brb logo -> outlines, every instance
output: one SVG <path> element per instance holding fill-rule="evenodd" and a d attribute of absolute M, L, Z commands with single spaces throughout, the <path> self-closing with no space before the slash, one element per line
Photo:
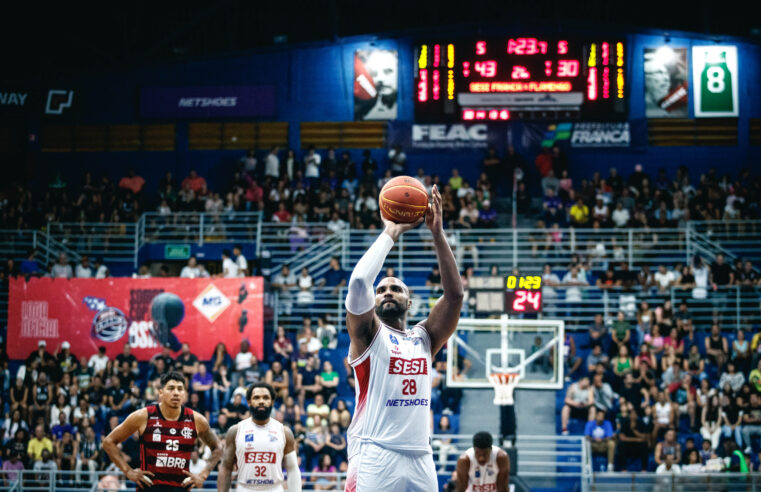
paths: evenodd
<path fill-rule="evenodd" d="M 193 305 L 209 322 L 213 322 L 230 306 L 231 302 L 214 284 L 210 284 L 193 300 Z"/>
<path fill-rule="evenodd" d="M 276 459 L 276 453 L 272 452 L 245 452 L 245 463 L 261 463 L 274 464 Z"/>
<path fill-rule="evenodd" d="M 65 109 L 71 107 L 73 102 L 74 92 L 73 90 L 49 90 L 48 93 L 45 109 L 45 114 L 58 115 L 62 114 Z"/>
<path fill-rule="evenodd" d="M 169 456 L 165 456 L 161 455 L 156 457 L 156 467 L 163 468 L 184 468 L 186 464 L 187 460 L 184 458 Z"/>

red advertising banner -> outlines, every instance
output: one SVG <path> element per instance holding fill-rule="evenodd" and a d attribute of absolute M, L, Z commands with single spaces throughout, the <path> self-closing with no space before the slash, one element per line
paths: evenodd
<path fill-rule="evenodd" d="M 70 343 L 72 353 L 79 357 L 96 353 L 99 346 L 105 346 L 110 358 L 122 352 L 124 343 L 129 343 L 135 356 L 141 360 L 147 360 L 167 345 L 174 351 L 180 350 L 182 343 L 188 343 L 191 351 L 202 360 L 209 360 L 217 343 L 222 341 L 233 358 L 238 353 L 241 341 L 247 338 L 254 353 L 260 360 L 263 356 L 263 281 L 261 276 L 235 279 L 202 279 L 168 278 L 135 279 L 127 278 L 89 279 L 67 279 L 34 278 L 27 281 L 22 278 L 10 279 L 7 352 L 12 359 L 24 359 L 37 348 L 39 340 L 46 340 L 48 352 L 54 353 L 65 340 Z"/>

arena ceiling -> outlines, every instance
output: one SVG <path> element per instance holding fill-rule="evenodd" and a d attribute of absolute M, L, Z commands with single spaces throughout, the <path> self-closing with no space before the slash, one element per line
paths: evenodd
<path fill-rule="evenodd" d="M 617 30 L 645 29 L 689 31 L 714 35 L 750 36 L 758 40 L 761 22 L 739 2 L 708 0 L 678 1 L 564 0 L 483 0 L 476 2 L 417 0 L 390 0 L 375 2 L 353 0 L 269 1 L 220 0 L 215 2 L 190 1 L 182 2 L 117 1 L 107 2 L 5 2 L 0 13 L 0 36 L 2 40 L 2 82 L 42 80 L 73 72 L 135 66 L 231 53 L 288 42 L 328 41 L 368 33 L 402 34 L 412 31 L 455 26 L 477 29 L 499 26 L 535 26 L 563 30 L 575 28 Z"/>

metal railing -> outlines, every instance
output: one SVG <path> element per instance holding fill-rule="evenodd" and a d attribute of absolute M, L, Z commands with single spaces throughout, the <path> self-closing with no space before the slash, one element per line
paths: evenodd
<path fill-rule="evenodd" d="M 740 473 L 692 473 L 668 474 L 642 473 L 624 473 L 604 472 L 606 473 L 593 473 L 589 491 L 596 492 L 726 492 L 754 492 L 761 491 L 761 474 L 757 473 L 744 474 Z"/>
<path fill-rule="evenodd" d="M 257 241 L 261 219 L 261 212 L 226 212 L 216 213 L 178 212 L 165 215 L 155 212 L 148 212 L 143 214 L 137 224 L 137 235 L 136 244 L 138 248 L 147 243 L 189 243 L 201 245 L 207 242 L 231 242 L 252 243 Z"/>
<path fill-rule="evenodd" d="M 93 258 L 102 258 L 105 263 L 134 262 L 136 257 L 135 240 L 136 223 L 99 223 L 77 222 L 50 222 L 47 227 L 48 233 L 52 238 L 81 255 L 87 255 Z"/>
<path fill-rule="evenodd" d="M 708 288 L 705 299 L 695 299 L 691 291 L 672 287 L 667 294 L 660 294 L 654 289 L 634 288 L 626 291 L 620 288 L 603 289 L 596 287 L 553 287 L 550 291 L 553 295 L 547 295 L 547 287 L 543 299 L 543 315 L 550 318 L 559 317 L 566 321 L 566 329 L 571 329 L 590 326 L 596 314 L 602 314 L 607 322 L 614 321 L 618 312 L 622 310 L 635 328 L 636 320 L 632 321 L 642 301 L 647 301 L 651 310 L 661 306 L 666 299 L 670 299 L 675 312 L 682 301 L 686 302 L 689 313 L 695 327 L 706 329 L 713 323 L 719 323 L 722 327 L 749 328 L 751 323 L 757 321 L 760 315 L 758 289 L 751 287 L 730 286 L 717 288 L 716 292 Z M 581 297 L 580 301 L 574 294 L 578 293 Z"/>
<path fill-rule="evenodd" d="M 343 260 L 345 256 L 348 230 L 335 232 L 328 229 L 326 223 L 309 223 L 300 221 L 288 223 L 262 223 L 257 248 L 259 252 L 266 251 L 270 256 L 273 267 L 273 273 L 279 272 L 284 264 L 288 264 L 292 272 L 298 275 L 302 268 L 306 267 L 314 277 L 319 277 L 327 270 L 331 256 L 337 256 Z"/>
<path fill-rule="evenodd" d="M 726 221 L 692 221 L 688 223 L 688 228 L 691 232 L 703 237 L 717 247 L 730 258 L 738 257 L 756 262 L 761 261 L 761 221 L 755 220 L 728 220 Z"/>
<path fill-rule="evenodd" d="M 42 231 L 20 230 L 0 230 L 0 257 L 8 259 L 13 259 L 19 262 L 27 257 L 29 250 L 35 249 L 39 251 L 36 259 L 42 266 L 46 266 L 50 263 L 56 261 L 60 252 L 67 253 L 70 261 L 79 261 L 80 255 L 65 244 L 52 237 L 48 234 Z"/>

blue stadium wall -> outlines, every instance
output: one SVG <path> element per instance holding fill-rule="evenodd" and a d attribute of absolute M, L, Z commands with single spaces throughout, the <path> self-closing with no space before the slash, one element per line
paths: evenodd
<path fill-rule="evenodd" d="M 427 39 L 422 36 L 381 39 L 368 37 L 345 39 L 338 42 L 278 47 L 225 57 L 122 71 L 89 73 L 45 82 L 46 87 L 77 90 L 76 106 L 66 121 L 79 124 L 148 122 L 138 115 L 140 87 L 218 85 L 275 85 L 277 89 L 276 120 L 290 122 L 290 146 L 299 149 L 298 130 L 301 121 L 353 121 L 353 56 L 355 50 L 371 48 L 396 49 L 399 54 L 399 120 L 413 121 L 413 47 L 416 39 Z M 752 89 L 752 82 L 761 80 L 761 47 L 745 40 L 723 38 L 722 44 L 737 45 L 740 64 L 738 145 L 731 147 L 655 147 L 621 150 L 572 150 L 569 155 L 573 177 L 587 177 L 595 170 L 605 170 L 614 165 L 626 174 L 635 163 L 641 162 L 651 170 L 663 166 L 671 170 L 686 164 L 695 176 L 715 165 L 729 174 L 744 166 L 759 165 L 758 149 L 749 146 L 749 118 L 761 117 L 761 96 Z M 26 155 L 30 174 L 45 178 L 57 170 L 70 179 L 78 179 L 83 169 L 109 173 L 115 178 L 122 175 L 126 167 L 132 166 L 149 181 L 149 191 L 167 169 L 181 179 L 192 166 L 206 177 L 212 189 L 225 189 L 231 172 L 241 155 L 241 151 L 189 151 L 187 143 L 187 121 L 176 122 L 177 142 L 175 152 L 42 153 L 32 143 Z M 644 76 L 642 70 L 643 48 L 664 45 L 664 35 L 630 34 L 628 38 L 629 80 L 629 120 L 644 118 Z M 410 168 L 423 167 L 446 175 L 457 166 L 466 177 L 474 177 L 482 155 L 480 151 L 432 152 L 409 154 Z M 703 36 L 671 33 L 669 46 L 688 48 L 694 44 L 709 44 L 713 41 Z M 505 135 L 510 132 L 519 150 L 532 162 L 538 150 L 521 147 L 522 122 L 505 125 Z M 30 133 L 37 132 L 47 121 L 32 117 L 26 124 Z M 381 165 L 385 163 L 384 150 L 373 150 Z M 454 36 L 467 33 L 461 31 L 446 34 Z M 357 149 L 353 157 L 358 161 L 360 156 Z"/>

